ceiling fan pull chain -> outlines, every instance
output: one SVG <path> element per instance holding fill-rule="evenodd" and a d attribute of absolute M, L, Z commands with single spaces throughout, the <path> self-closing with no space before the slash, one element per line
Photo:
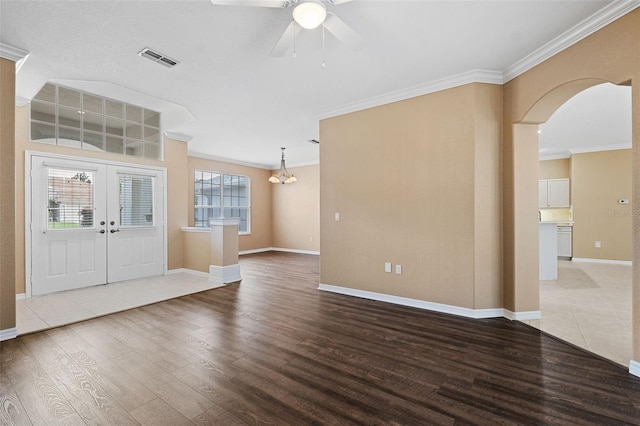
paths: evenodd
<path fill-rule="evenodd" d="M 323 68 L 326 68 L 326 64 L 324 59 L 325 55 L 325 27 L 326 26 L 322 25 L 322 62 L 321 64 Z"/>
<path fill-rule="evenodd" d="M 295 29 L 296 23 L 294 19 L 292 28 L 293 32 L 293 58 L 296 58 L 296 27 Z"/>

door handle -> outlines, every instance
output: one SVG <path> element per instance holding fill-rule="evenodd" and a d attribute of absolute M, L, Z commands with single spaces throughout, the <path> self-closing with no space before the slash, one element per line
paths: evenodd
<path fill-rule="evenodd" d="M 114 234 L 112 233 L 120 232 L 120 230 L 118 229 L 112 229 L 111 228 L 110 233 Z"/>
<path fill-rule="evenodd" d="M 98 231 L 98 233 L 103 234 L 106 232 L 104 229 L 102 229 Z"/>

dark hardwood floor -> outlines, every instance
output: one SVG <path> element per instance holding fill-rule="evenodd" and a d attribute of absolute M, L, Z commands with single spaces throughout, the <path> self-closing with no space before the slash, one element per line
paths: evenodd
<path fill-rule="evenodd" d="M 229 286 L 6 341 L 0 345 L 0 424 L 66 425 L 85 424 L 211 425 L 260 424 L 289 425 L 319 424 L 488 425 L 530 424 L 595 425 L 640 424 L 640 380 L 616 365 L 568 345 L 523 324 L 502 319 L 474 320 L 318 291 L 319 261 L 317 256 L 277 253 L 265 253 L 241 258 L 243 281 Z"/>

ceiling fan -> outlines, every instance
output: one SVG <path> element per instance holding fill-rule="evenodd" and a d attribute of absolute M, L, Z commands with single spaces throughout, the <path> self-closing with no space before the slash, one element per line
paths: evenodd
<path fill-rule="evenodd" d="M 293 43 L 295 38 L 302 29 L 313 29 L 321 25 L 352 50 L 358 50 L 363 47 L 365 43 L 364 39 L 333 13 L 327 12 L 325 4 L 338 5 L 352 0 L 226 0 L 210 0 L 214 5 L 243 6 L 281 8 L 293 8 L 293 18 L 272 50 L 270 56 L 279 57 L 284 55 Z"/>

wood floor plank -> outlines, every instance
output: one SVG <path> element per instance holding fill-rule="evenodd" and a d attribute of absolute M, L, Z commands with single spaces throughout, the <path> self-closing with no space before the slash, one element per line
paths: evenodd
<path fill-rule="evenodd" d="M 74 408 L 84 424 L 91 425 L 109 424 L 118 425 L 135 425 L 136 421 L 115 401 L 95 379 L 90 376 L 87 372 L 46 333 L 39 333 L 31 335 L 24 336 L 23 343 L 37 361 L 48 371 L 55 371 L 52 379 L 60 391 Z"/>
<path fill-rule="evenodd" d="M 5 371 L 3 363 L 0 362 L 0 425 L 15 425 L 20 426 L 33 425 L 26 413 L 26 409 L 22 405 Z"/>
<path fill-rule="evenodd" d="M 640 380 L 622 368 L 525 325 L 503 319 L 471 319 L 319 291 L 319 261 L 318 256 L 283 253 L 264 253 L 241 257 L 242 282 L 219 288 L 10 341 L 0 352 L 4 378 L 0 377 L 0 387 L 8 402 L 21 403 L 32 424 L 89 422 L 100 417 L 82 405 L 85 381 L 128 412 L 136 422 L 144 424 L 250 425 L 255 424 L 288 425 L 320 424 L 413 425 L 640 425 Z"/>
<path fill-rule="evenodd" d="M 3 342 L 2 346 L 7 355 L 3 357 L 3 366 L 6 373 L 31 422 L 35 425 L 46 425 L 57 421 L 71 423 L 73 418 L 77 414 L 50 376 L 58 373 L 54 370 L 47 371 L 34 359 L 24 345 L 22 339 L 15 339 L 10 341 Z"/>

